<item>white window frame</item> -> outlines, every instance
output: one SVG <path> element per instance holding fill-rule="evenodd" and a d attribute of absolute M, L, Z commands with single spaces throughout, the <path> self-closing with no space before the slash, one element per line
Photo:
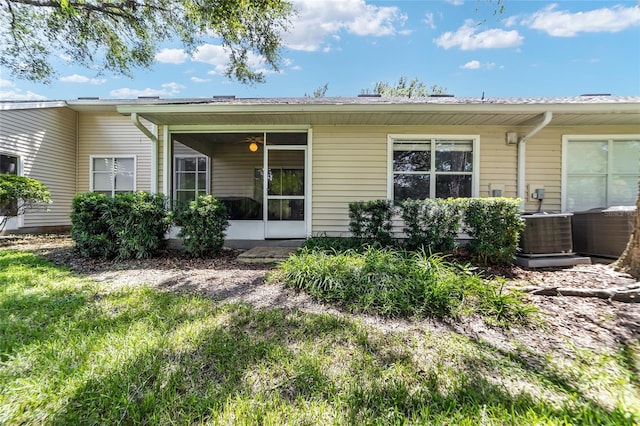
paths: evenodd
<path fill-rule="evenodd" d="M 5 225 L 5 230 L 16 230 L 24 226 L 24 215 L 19 215 L 16 217 L 10 218 Z M 0 151 L 0 154 L 3 155 L 17 158 L 17 167 L 16 176 L 23 176 L 23 170 L 24 172 L 23 163 L 23 157 L 19 154 L 14 152 Z"/>
<path fill-rule="evenodd" d="M 561 165 L 562 169 L 561 176 L 561 212 L 567 212 L 568 197 L 567 184 L 568 177 L 567 173 L 568 167 L 568 146 L 570 142 L 581 142 L 595 141 L 608 142 L 609 146 L 608 153 L 608 165 L 606 175 L 607 182 L 606 187 L 605 204 L 609 204 L 609 195 L 611 192 L 611 173 L 609 165 L 612 163 L 612 145 L 619 141 L 640 140 L 640 134 L 611 134 L 589 135 L 562 135 L 562 158 Z"/>
<path fill-rule="evenodd" d="M 210 194 L 211 192 L 210 188 L 211 184 L 211 172 L 210 159 L 207 155 L 199 154 L 198 155 L 192 154 L 174 154 L 173 163 L 173 174 L 172 178 L 173 182 L 173 199 L 177 201 L 177 195 L 178 191 L 177 184 L 177 160 L 187 158 L 205 158 L 206 162 L 206 186 L 205 190 L 206 194 Z M 196 186 L 197 184 L 197 178 L 196 180 Z M 198 171 L 196 169 L 196 174 Z"/>
<path fill-rule="evenodd" d="M 8 156 L 9 157 L 13 157 L 17 159 L 17 168 L 16 175 L 18 176 L 22 176 L 23 169 L 22 160 L 22 156 L 14 152 L 0 151 L 0 155 Z"/>
<path fill-rule="evenodd" d="M 454 175 L 462 175 L 467 174 L 471 175 L 472 180 L 471 187 L 471 197 L 478 197 L 480 185 L 479 181 L 480 171 L 480 135 L 475 135 L 428 134 L 388 134 L 387 139 L 387 198 L 394 201 L 394 178 L 393 161 L 394 145 L 396 142 L 409 141 L 422 141 L 431 145 L 435 151 L 436 142 L 458 142 L 463 141 L 472 143 L 472 172 L 436 172 L 433 166 L 436 157 L 432 155 L 432 166 L 429 175 L 432 176 L 449 174 Z M 430 179 L 430 198 L 435 198 L 435 191 L 436 179 Z"/>
<path fill-rule="evenodd" d="M 134 164 L 133 169 L 133 187 L 132 191 L 135 192 L 137 189 L 137 155 L 90 155 L 90 192 L 95 192 L 94 185 L 94 159 L 133 159 Z M 111 189 L 111 196 L 115 196 L 115 185 Z"/>

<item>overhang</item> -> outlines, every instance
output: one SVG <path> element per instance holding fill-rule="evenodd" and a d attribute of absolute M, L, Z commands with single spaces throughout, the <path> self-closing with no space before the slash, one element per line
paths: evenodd
<path fill-rule="evenodd" d="M 122 114 L 129 115 L 133 113 L 158 125 L 264 126 L 319 125 L 406 125 L 469 125 L 514 127 L 532 125 L 542 113 L 549 111 L 553 113 L 552 126 L 597 125 L 640 125 L 640 97 L 582 96 L 569 98 L 502 98 L 488 99 L 466 98 L 420 98 L 416 99 L 368 97 L 346 98 L 300 98 L 246 99 L 225 98 L 174 100 L 140 100 L 125 102 L 110 101 L 110 107 Z M 79 110 L 93 106 L 71 101 L 69 106 Z"/>

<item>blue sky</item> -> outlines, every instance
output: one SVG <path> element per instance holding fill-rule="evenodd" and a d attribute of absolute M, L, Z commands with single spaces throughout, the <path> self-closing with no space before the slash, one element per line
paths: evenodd
<path fill-rule="evenodd" d="M 108 74 L 96 76 L 93 70 L 76 67 L 60 59 L 56 62 L 59 76 L 48 86 L 13 79 L 0 69 L 0 99 L 32 100 L 41 99 L 73 99 L 78 97 L 133 98 L 140 96 L 159 96 L 163 98 L 208 97 L 216 95 L 234 95 L 238 97 L 296 97 L 311 93 L 328 83 L 327 96 L 354 96 L 367 89 L 372 90 L 376 81 L 395 82 L 402 76 L 445 87 L 448 93 L 458 96 L 518 97 L 572 96 L 588 93 L 610 93 L 614 95 L 640 95 L 640 0 L 586 1 L 528 1 L 504 0 L 505 13 L 494 15 L 497 0 L 396 1 L 352 0 L 293 0 L 299 14 L 293 19 L 291 31 L 285 35 L 280 72 L 266 73 L 266 83 L 246 86 L 226 79 L 221 73 L 226 61 L 224 49 L 213 38 L 202 45 L 193 56 L 186 55 L 177 44 L 162 46 L 152 70 L 139 70 L 133 79 Z M 259 57 L 250 57 L 254 69 L 260 70 L 263 66 Z"/>

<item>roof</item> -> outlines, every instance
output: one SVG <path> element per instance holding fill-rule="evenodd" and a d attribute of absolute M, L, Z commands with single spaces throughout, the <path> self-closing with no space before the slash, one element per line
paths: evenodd
<path fill-rule="evenodd" d="M 88 98 L 63 101 L 51 101 L 51 105 L 60 106 L 60 102 L 75 111 L 115 111 L 126 115 L 134 113 L 156 124 L 181 125 L 307 125 L 462 125 L 529 126 L 538 121 L 540 114 L 549 111 L 553 113 L 553 119 L 549 126 L 578 125 L 640 125 L 640 96 L 613 96 L 596 94 L 570 97 L 524 98 L 478 98 L 443 96 L 415 98 L 367 96 L 350 97 L 252 98 L 236 98 L 232 96 L 220 96 L 209 98 L 170 99 L 150 98 L 126 99 L 121 100 Z M 19 109 L 21 105 L 34 104 L 2 102 L 0 109 Z M 41 107 L 46 107 L 47 102 L 41 102 Z"/>

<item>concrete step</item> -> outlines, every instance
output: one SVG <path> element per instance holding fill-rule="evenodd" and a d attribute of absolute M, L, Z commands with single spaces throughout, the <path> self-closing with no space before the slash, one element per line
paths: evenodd
<path fill-rule="evenodd" d="M 561 256 L 540 256 L 536 257 L 516 256 L 515 264 L 525 267 L 530 268 L 561 267 L 575 266 L 581 264 L 591 264 L 591 258 L 577 255 L 563 255 Z"/>
<path fill-rule="evenodd" d="M 237 257 L 237 261 L 243 263 L 257 263 L 264 264 L 277 263 L 287 259 L 291 254 L 297 250 L 297 247 L 272 247 L 256 246 L 244 252 Z"/>

